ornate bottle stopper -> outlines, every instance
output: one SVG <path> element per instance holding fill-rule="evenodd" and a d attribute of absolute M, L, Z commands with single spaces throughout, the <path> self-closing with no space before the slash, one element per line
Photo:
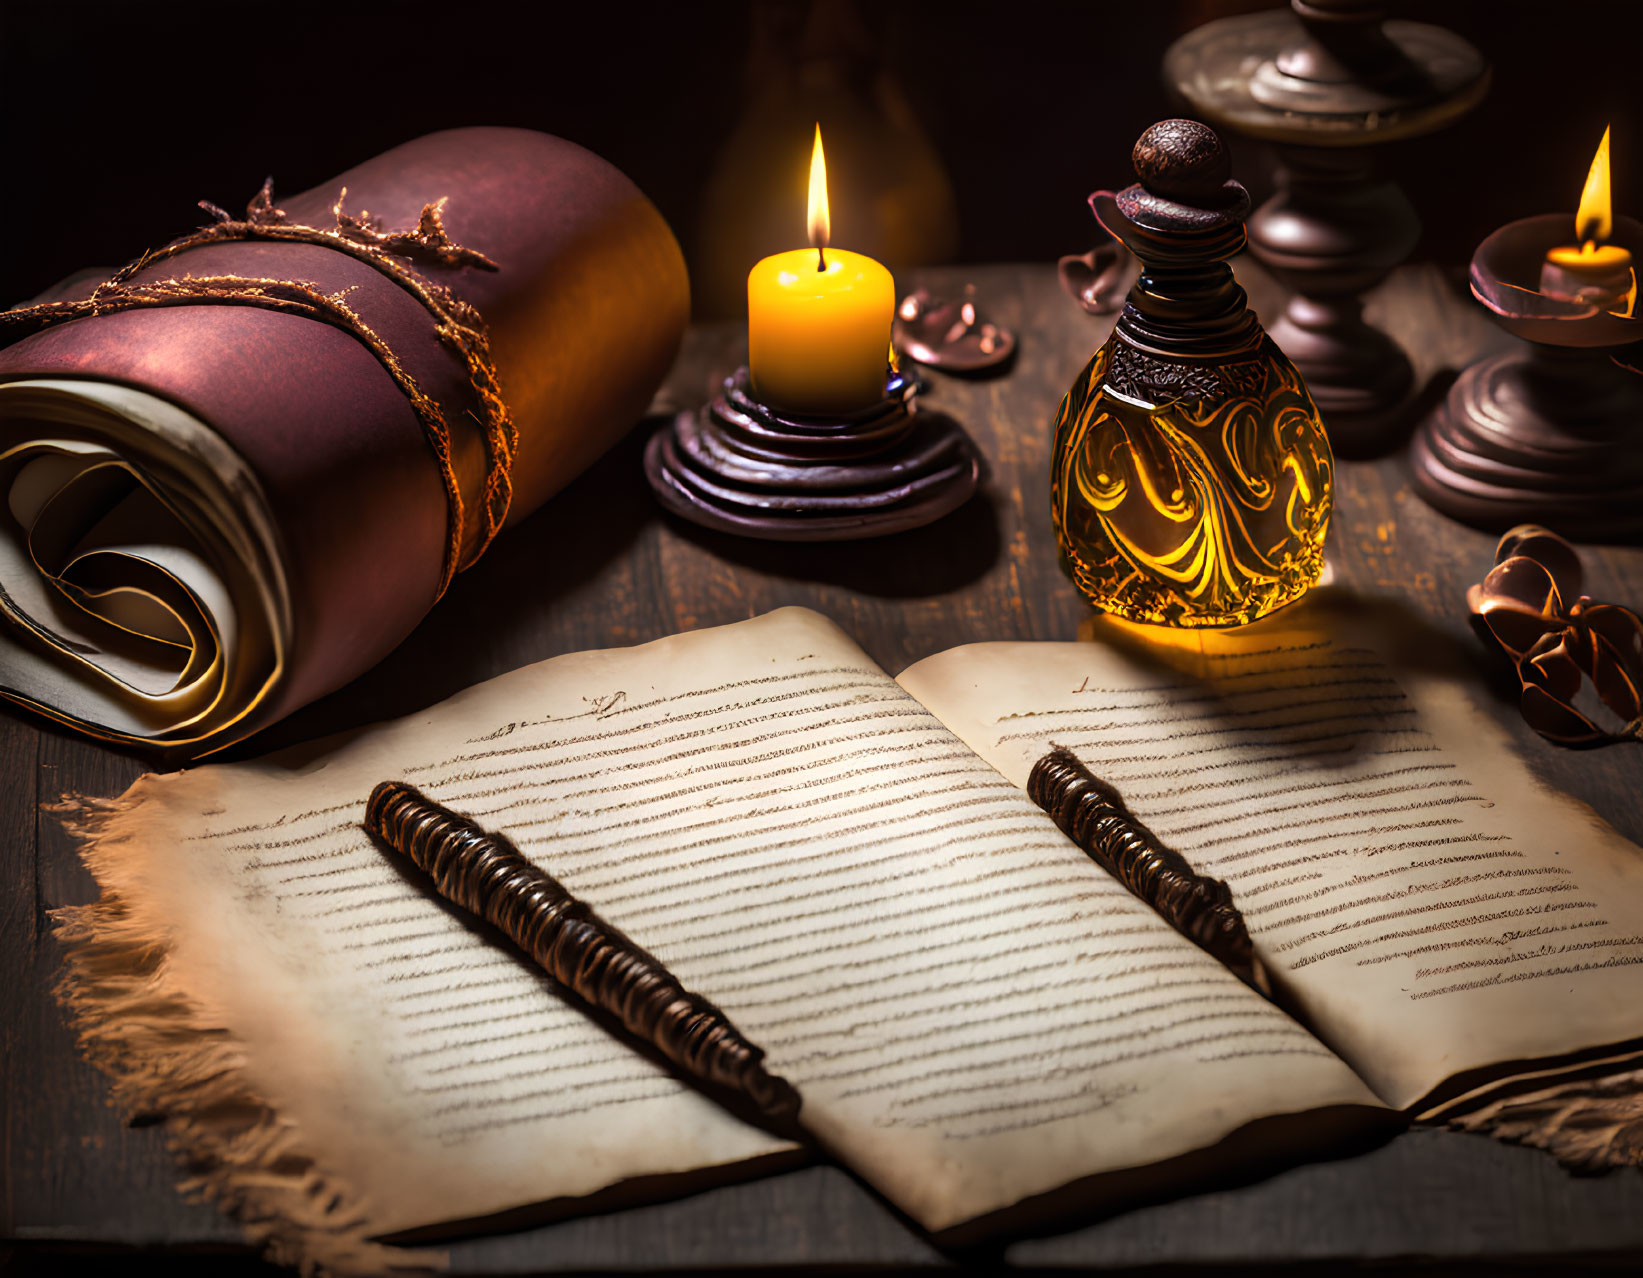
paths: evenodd
<path fill-rule="evenodd" d="M 1419 218 L 1398 185 L 1374 174 L 1373 145 L 1434 132 L 1472 109 L 1487 91 L 1490 69 L 1473 45 L 1439 26 L 1387 19 L 1386 0 L 1292 0 L 1288 7 L 1221 19 L 1200 26 L 1178 40 L 1164 57 L 1165 80 L 1193 111 L 1216 126 L 1275 143 L 1280 164 L 1277 193 L 1249 218 L 1250 250 L 1293 292 L 1284 313 L 1271 327 L 1271 336 L 1303 372 L 1343 457 L 1387 452 L 1408 430 L 1404 409 L 1414 387 L 1411 362 L 1391 338 L 1362 319 L 1362 295 L 1408 256 L 1420 234 Z"/>
<path fill-rule="evenodd" d="M 1069 390 L 1058 414 L 1051 472 L 1052 513 L 1065 569 L 1095 607 L 1134 621 L 1188 627 L 1232 626 L 1253 620 L 1299 598 L 1320 576 L 1332 493 L 1333 457 L 1317 410 L 1296 368 L 1263 331 L 1225 262 L 1243 246 L 1248 195 L 1230 174 L 1228 154 L 1214 131 L 1195 121 L 1166 120 L 1143 133 L 1132 156 L 1140 182 L 1119 192 L 1097 191 L 1089 200 L 1100 223 L 1142 261 L 1142 269 L 1113 333 Z"/>

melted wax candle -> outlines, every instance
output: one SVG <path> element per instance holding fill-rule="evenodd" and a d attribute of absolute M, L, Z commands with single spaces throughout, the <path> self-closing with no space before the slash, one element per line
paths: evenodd
<path fill-rule="evenodd" d="M 893 277 L 883 265 L 865 255 L 829 248 L 830 229 L 824 157 L 818 125 L 813 148 L 809 196 L 811 248 L 771 255 L 757 263 L 748 276 L 749 367 L 754 390 L 760 401 L 800 416 L 841 416 L 867 408 L 884 398 L 888 371 L 887 358 L 895 299 Z"/>

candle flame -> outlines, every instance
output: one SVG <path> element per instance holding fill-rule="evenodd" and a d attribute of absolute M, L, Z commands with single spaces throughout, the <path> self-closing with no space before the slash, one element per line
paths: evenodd
<path fill-rule="evenodd" d="M 826 183 L 826 169 L 821 134 L 818 122 L 815 133 L 809 179 L 808 204 L 809 243 L 820 251 L 826 248 L 830 241 L 830 219 Z M 823 261 L 819 255 L 818 262 Z"/>
<path fill-rule="evenodd" d="M 1605 242 L 1612 232 L 1612 216 L 1610 162 L 1610 131 L 1607 125 L 1590 167 L 1576 215 L 1577 240 L 1584 242 Z"/>

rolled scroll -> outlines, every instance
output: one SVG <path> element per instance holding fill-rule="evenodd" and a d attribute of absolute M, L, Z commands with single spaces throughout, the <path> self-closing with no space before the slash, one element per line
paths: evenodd
<path fill-rule="evenodd" d="M 0 317 L 0 460 L 0 694 L 105 739 L 196 755 L 226 746 L 344 684 L 395 648 L 502 525 L 527 515 L 593 461 L 638 419 L 672 360 L 689 313 L 688 283 L 677 243 L 652 204 L 616 169 L 574 144 L 527 130 L 487 128 L 443 131 L 405 144 L 289 201 L 262 192 L 242 218 L 231 215 L 114 276 L 83 276 Z"/>

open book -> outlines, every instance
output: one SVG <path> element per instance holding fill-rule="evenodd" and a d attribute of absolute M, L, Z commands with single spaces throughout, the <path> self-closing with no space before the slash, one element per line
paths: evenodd
<path fill-rule="evenodd" d="M 1411 1108 L 1491 1066 L 1560 1056 L 1643 1035 L 1643 855 L 1576 803 L 1543 790 L 1456 685 L 1294 619 L 1147 656 L 1105 644 L 986 644 L 940 653 L 891 680 L 826 618 L 788 608 L 750 621 L 627 649 L 561 656 L 477 686 L 424 713 L 271 759 L 148 778 L 83 821 L 103 900 L 68 917 L 72 1001 L 93 1054 L 114 1073 L 128 1101 L 167 1113 L 212 1191 L 282 1250 L 347 1264 L 364 1238 L 780 1152 L 784 1143 L 720 1110 L 564 1000 L 541 974 L 436 898 L 367 840 L 358 824 L 375 783 L 401 779 L 508 837 L 729 1015 L 803 1096 L 802 1123 L 815 1140 L 931 1231 L 949 1230 L 1073 1182 L 1237 1144 L 1287 1114 L 1315 1133 L 1336 1119 Z M 1199 869 L 1230 882 L 1263 960 L 1307 1025 L 1265 1000 L 1176 933 L 1071 844 L 1019 788 L 1051 743 L 1068 746 Z"/>

